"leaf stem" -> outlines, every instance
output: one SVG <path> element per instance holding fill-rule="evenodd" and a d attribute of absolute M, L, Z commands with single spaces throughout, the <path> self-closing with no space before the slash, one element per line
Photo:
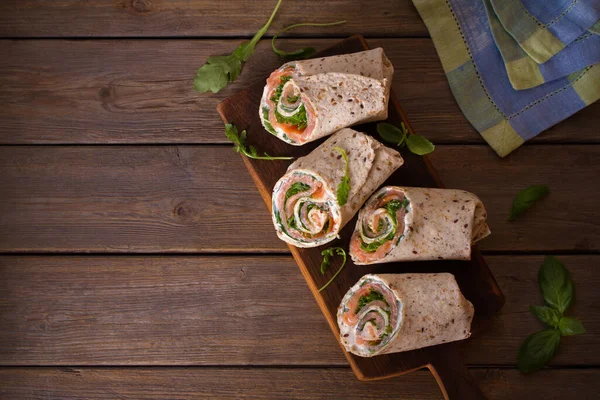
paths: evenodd
<path fill-rule="evenodd" d="M 318 26 L 323 27 L 340 25 L 346 23 L 346 20 L 339 21 L 328 23 L 320 23 L 308 22 L 295 24 L 288 26 L 284 28 L 280 31 L 275 34 L 272 39 L 272 48 L 274 52 L 280 56 L 284 57 L 297 55 L 302 54 L 305 49 L 301 49 L 290 53 L 277 49 L 275 45 L 275 41 L 279 35 L 294 28 L 304 26 Z"/>
<path fill-rule="evenodd" d="M 342 270 L 346 264 L 347 258 L 345 251 L 342 248 L 343 253 L 341 253 L 343 260 L 342 264 L 338 270 L 327 283 L 318 290 L 318 292 L 320 292 L 324 290 L 326 288 L 332 283 Z"/>

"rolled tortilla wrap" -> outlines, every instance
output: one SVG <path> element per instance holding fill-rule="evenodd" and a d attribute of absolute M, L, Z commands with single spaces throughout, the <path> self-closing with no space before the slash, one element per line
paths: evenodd
<path fill-rule="evenodd" d="M 380 189 L 370 198 L 360 212 L 350 246 L 350 254 L 355 264 L 361 265 L 399 261 L 409 261 L 443 259 L 467 260 L 471 258 L 471 245 L 489 235 L 490 231 L 486 221 L 487 216 L 484 206 L 478 197 L 471 193 L 459 190 L 387 186 Z"/>
<path fill-rule="evenodd" d="M 301 145 L 333 133 L 342 128 L 365 122 L 386 119 L 393 68 L 381 48 L 363 52 L 287 63 L 271 74 L 264 89 L 259 112 L 264 128 L 279 138 L 293 145 Z"/>
<path fill-rule="evenodd" d="M 285 175 L 275 184 L 272 197 L 272 215 L 276 231 L 280 239 L 298 247 L 315 247 L 326 243 L 336 238 L 343 227 L 355 214 L 369 196 L 404 162 L 398 152 L 383 145 L 371 137 L 351 129 L 345 128 L 336 133 L 305 157 L 300 158 L 290 165 Z M 347 202 L 343 205 L 338 204 L 337 189 L 345 174 L 345 161 L 341 154 L 337 151 L 336 147 L 344 150 L 348 157 L 348 172 L 350 183 L 350 189 Z"/>
<path fill-rule="evenodd" d="M 394 274 L 364 275 L 344 296 L 338 309 L 337 318 L 340 331 L 340 339 L 346 350 L 356 355 L 365 357 L 411 350 L 464 339 L 468 338 L 474 313 L 473 305 L 463 296 L 453 275 L 448 273 L 435 273 L 433 274 Z"/>

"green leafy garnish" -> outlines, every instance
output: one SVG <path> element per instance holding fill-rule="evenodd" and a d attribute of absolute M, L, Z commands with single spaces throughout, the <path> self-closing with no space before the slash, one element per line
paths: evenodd
<path fill-rule="evenodd" d="M 373 301 L 382 301 L 388 306 L 390 305 L 389 304 L 381 293 L 373 289 L 370 289 L 369 293 L 360 297 L 356 310 L 355 309 L 355 314 L 358 314 L 362 308 L 366 306 L 368 304 Z"/>
<path fill-rule="evenodd" d="M 580 321 L 574 318 L 564 317 L 560 319 L 558 327 L 562 336 L 570 336 L 585 333 L 585 329 Z"/>
<path fill-rule="evenodd" d="M 337 200 L 339 205 L 342 206 L 346 204 L 348 200 L 349 193 L 351 189 L 350 183 L 349 172 L 349 162 L 347 154 L 345 150 L 339 147 L 334 147 L 333 150 L 341 154 L 344 160 L 345 164 L 344 176 L 343 177 L 337 188 Z"/>
<path fill-rule="evenodd" d="M 278 0 L 277 4 L 266 24 L 258 31 L 250 41 L 241 44 L 231 55 L 225 56 L 217 56 L 209 57 L 204 65 L 198 69 L 194 82 L 195 90 L 199 92 L 206 92 L 210 91 L 216 93 L 228 85 L 228 83 L 236 80 L 240 74 L 243 65 L 253 53 L 257 43 L 267 31 L 275 16 L 281 4 L 282 0 Z"/>
<path fill-rule="evenodd" d="M 406 143 L 409 150 L 413 153 L 419 155 L 425 155 L 430 153 L 434 151 L 435 147 L 430 141 L 423 136 L 417 135 L 409 135 L 406 139 Z"/>
<path fill-rule="evenodd" d="M 326 23 L 314 23 L 310 22 L 295 24 L 286 27 L 274 35 L 272 39 L 272 48 L 275 53 L 282 57 L 300 59 L 304 59 L 309 57 L 313 55 L 316 51 L 315 47 L 307 47 L 291 52 L 287 52 L 277 49 L 275 45 L 275 41 L 278 36 L 283 33 L 294 28 L 304 26 L 319 26 L 323 27 L 339 25 L 344 23 L 347 21 L 336 21 L 338 22 Z"/>
<path fill-rule="evenodd" d="M 286 193 L 285 197 L 285 201 L 286 201 L 291 197 L 297 194 L 297 193 L 304 192 L 310 189 L 312 187 L 311 186 L 305 183 L 301 182 L 297 182 L 293 184 L 292 184 Z M 310 207 L 309 210 L 310 212 Z"/>
<path fill-rule="evenodd" d="M 340 247 L 331 247 L 320 252 L 323 258 L 321 265 L 321 274 L 324 275 L 329 267 L 334 256 L 338 255 L 343 257 L 343 261 L 340 267 L 337 271 L 326 284 L 321 287 L 318 291 L 321 292 L 331 284 L 343 269 L 345 265 L 347 260 L 347 256 L 345 250 Z"/>
<path fill-rule="evenodd" d="M 519 350 L 519 360 L 518 365 L 520 370 L 525 373 L 533 372 L 544 366 L 547 362 L 551 360 L 559 346 L 560 340 L 560 332 L 555 329 L 547 329 L 533 334 L 528 337 L 521 346 Z"/>
<path fill-rule="evenodd" d="M 267 131 L 272 134 L 276 136 L 277 136 L 277 132 L 275 130 L 269 120 L 269 109 L 266 107 L 264 107 L 263 110 L 263 117 L 264 125 Z"/>
<path fill-rule="evenodd" d="M 276 107 L 275 110 L 275 116 L 278 122 L 287 124 L 297 126 L 299 130 L 306 128 L 307 124 L 307 116 L 304 104 L 301 104 L 299 108 L 298 112 L 290 116 L 285 116 L 280 113 Z"/>
<path fill-rule="evenodd" d="M 377 123 L 377 131 L 383 140 L 391 144 L 394 144 L 398 146 L 405 146 L 405 140 L 408 134 L 408 132 L 403 122 L 401 122 L 401 127 L 399 128 L 391 124 L 387 123 Z"/>
<path fill-rule="evenodd" d="M 277 103 L 281 97 L 283 89 L 283 88 L 287 82 L 291 79 L 291 76 L 283 76 L 280 78 L 280 82 L 275 91 L 271 99 L 274 103 Z"/>
<path fill-rule="evenodd" d="M 508 220 L 513 221 L 523 213 L 530 208 L 539 200 L 550 193 L 550 188 L 546 185 L 533 185 L 519 192 L 513 201 L 510 213 Z"/>
<path fill-rule="evenodd" d="M 519 350 L 518 359 L 518 367 L 523 373 L 533 372 L 543 367 L 547 362 L 551 360 L 559 346 L 561 336 L 570 336 L 585 333 L 585 329 L 580 321 L 571 317 L 565 317 L 564 313 L 573 301 L 573 285 L 569 273 L 561 262 L 554 257 L 548 256 L 544 261 L 538 275 L 538 280 L 545 302 L 547 306 L 530 306 L 531 312 L 541 321 L 546 324 L 549 328 L 531 335 L 524 341 Z"/>
<path fill-rule="evenodd" d="M 409 150 L 413 153 L 422 156 L 430 153 L 434 151 L 435 147 L 429 140 L 422 136 L 410 133 L 402 121 L 399 128 L 389 123 L 377 123 L 377 130 L 382 139 L 388 143 L 403 147 L 407 145 Z"/>
<path fill-rule="evenodd" d="M 544 261 L 538 275 L 539 284 L 546 304 L 551 307 L 557 310 L 562 314 L 571 304 L 573 297 L 573 290 L 572 281 L 569 273 L 562 263 L 556 258 L 552 256 L 548 256 Z"/>
<path fill-rule="evenodd" d="M 530 311 L 542 322 L 549 326 L 554 328 L 558 327 L 561 316 L 560 312 L 550 307 L 533 305 L 530 307 Z"/>
<path fill-rule="evenodd" d="M 396 234 L 396 228 L 397 224 L 396 215 L 397 211 L 401 208 L 407 208 L 410 202 L 406 197 L 402 200 L 395 199 L 390 201 L 384 206 L 391 217 L 394 225 L 394 229 L 385 237 L 377 241 L 368 244 L 361 240 L 361 249 L 366 252 L 375 252 L 380 246 L 384 244 L 388 241 L 393 239 Z M 382 221 L 380 220 L 379 230 L 382 226 Z M 403 235 L 399 237 L 398 242 L 403 236 Z"/>
<path fill-rule="evenodd" d="M 361 245 L 360 246 L 362 250 L 369 253 L 371 252 L 375 252 L 380 246 L 384 244 L 388 241 L 393 239 L 395 235 L 395 230 L 394 230 L 387 236 L 386 237 L 374 242 L 368 244 L 364 242 L 361 241 Z"/>
<path fill-rule="evenodd" d="M 263 156 L 259 156 L 255 147 L 251 145 L 245 145 L 246 136 L 246 132 L 247 131 L 243 130 L 240 135 L 236 126 L 232 124 L 225 124 L 225 134 L 228 139 L 233 142 L 235 146 L 234 146 L 233 150 L 239 153 L 241 153 L 250 158 L 262 160 L 290 160 L 294 157 L 272 157 L 265 153 Z"/>

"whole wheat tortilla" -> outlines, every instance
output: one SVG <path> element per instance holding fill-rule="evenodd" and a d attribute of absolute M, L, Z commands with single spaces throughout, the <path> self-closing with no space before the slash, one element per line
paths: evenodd
<path fill-rule="evenodd" d="M 307 138 L 300 142 L 292 139 L 282 131 L 273 126 L 265 117 L 270 109 L 268 97 L 272 89 L 267 83 L 264 89 L 259 110 L 260 119 L 266 130 L 272 133 L 282 140 L 294 145 L 302 145 L 333 133 L 342 128 L 366 122 L 386 119 L 393 69 L 392 65 L 381 48 L 356 53 L 291 62 L 282 65 L 278 70 L 293 68 L 289 80 L 284 87 L 291 86 L 297 89 L 297 93 L 301 93 L 301 103 L 311 103 L 304 108 L 314 110 L 314 116 L 310 112 L 306 113 L 313 121 L 315 127 Z"/>
<path fill-rule="evenodd" d="M 340 330 L 340 339 L 346 350 L 354 354 L 365 357 L 411 350 L 469 338 L 474 311 L 473 305 L 463 296 L 453 275 L 449 273 L 434 273 L 430 274 L 371 274 L 363 276 L 348 292 L 343 299 L 338 309 L 338 323 Z M 356 344 L 355 338 L 359 332 L 357 328 L 362 321 L 352 326 L 344 322 L 343 314 L 347 303 L 355 292 L 359 290 L 365 281 L 377 282 L 392 291 L 398 304 L 398 317 L 395 326 L 391 326 L 391 332 L 379 345 L 372 347 Z"/>
<path fill-rule="evenodd" d="M 363 218 L 368 214 L 369 206 L 374 203 L 381 194 L 387 192 L 390 188 L 404 192 L 405 196 L 410 202 L 404 217 L 404 225 L 403 236 L 386 256 L 372 263 L 383 263 L 397 261 L 407 261 L 449 259 L 467 260 L 471 258 L 472 244 L 491 234 L 486 222 L 487 214 L 482 202 L 476 195 L 462 190 L 431 188 L 399 187 L 383 187 L 370 198 L 360 212 L 352 241 L 359 235 Z M 366 264 L 357 260 L 356 254 L 351 250 L 351 256 L 356 264 Z"/>
<path fill-rule="evenodd" d="M 336 133 L 309 154 L 294 161 L 289 167 L 285 175 L 275 184 L 273 192 L 273 220 L 278 235 L 281 239 L 298 247 L 314 247 L 328 242 L 334 239 L 342 228 L 356 213 L 368 197 L 398 168 L 403 164 L 403 160 L 398 152 L 383 145 L 369 135 L 346 128 Z M 295 173 L 309 174 L 316 177 L 323 182 L 325 190 L 330 200 L 331 206 L 336 208 L 341 219 L 337 224 L 338 229 L 322 241 L 303 243 L 295 240 L 284 233 L 275 213 L 282 211 L 277 207 L 276 200 L 283 183 L 288 179 L 292 179 Z M 336 193 L 337 189 L 345 174 L 345 161 L 338 151 L 333 149 L 337 147 L 343 149 L 348 157 L 348 173 L 350 181 L 350 189 L 347 202 L 343 207 L 338 204 Z"/>

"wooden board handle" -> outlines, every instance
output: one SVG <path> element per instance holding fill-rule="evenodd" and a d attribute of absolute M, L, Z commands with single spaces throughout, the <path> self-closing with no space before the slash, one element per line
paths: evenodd
<path fill-rule="evenodd" d="M 458 350 L 458 344 L 454 343 L 446 344 L 447 350 L 438 352 L 439 356 L 432 360 L 428 367 L 434 376 L 446 400 L 481 400 L 486 399 L 478 384 L 469 373 L 460 356 Z"/>

